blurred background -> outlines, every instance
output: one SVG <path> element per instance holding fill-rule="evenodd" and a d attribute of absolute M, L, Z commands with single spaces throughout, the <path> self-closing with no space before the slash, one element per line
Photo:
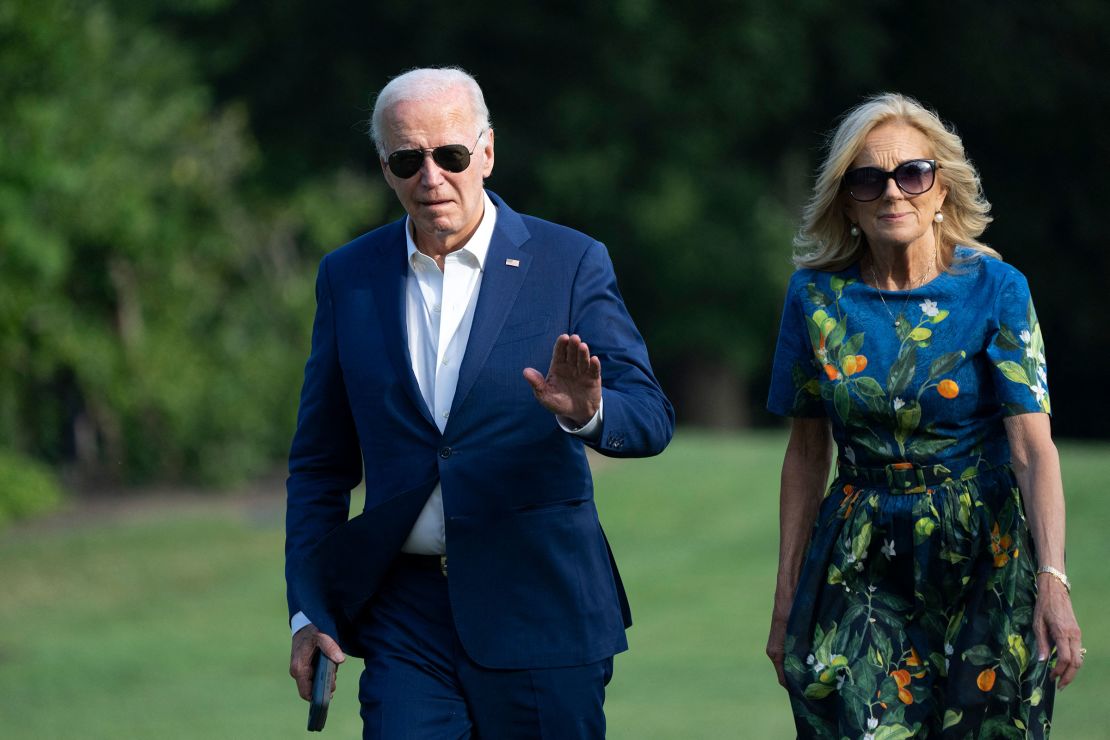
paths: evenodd
<path fill-rule="evenodd" d="M 38 675 L 41 688 L 72 680 L 74 705 L 102 666 L 124 684 L 141 665 L 119 626 L 125 659 L 89 653 L 90 675 L 66 669 L 74 654 L 28 647 L 46 615 L 69 613 L 75 603 L 62 584 L 84 587 L 81 604 L 104 602 L 104 624 L 123 625 L 122 604 L 180 597 L 180 588 L 152 591 L 172 565 L 153 566 L 157 545 L 182 561 L 187 584 L 210 586 L 236 567 L 259 598 L 201 611 L 218 624 L 238 624 L 247 609 L 262 609 L 246 632 L 273 630 L 257 654 L 277 663 L 251 670 L 283 683 L 274 696 L 233 671 L 230 686 L 289 708 L 280 573 L 281 468 L 292 431 L 314 307 L 313 280 L 317 260 L 338 245 L 401 214 L 364 132 L 374 94 L 391 76 L 414 66 L 458 64 L 475 74 L 484 89 L 497 135 L 497 165 L 488 185 L 516 209 L 578 228 L 607 243 L 620 283 L 680 419 L 679 439 L 647 488 L 677 481 L 692 493 L 750 449 L 762 452 L 719 489 L 721 555 L 749 558 L 758 592 L 728 579 L 719 614 L 731 625 L 738 598 L 755 609 L 740 641 L 760 661 L 775 558 L 774 505 L 783 427 L 762 410 L 795 227 L 827 134 L 838 115 L 871 93 L 892 89 L 918 97 L 955 125 L 979 170 L 996 219 L 984 238 L 1028 276 L 1046 338 L 1055 431 L 1068 459 L 1099 460 L 1108 452 L 1104 387 L 1110 352 L 1104 296 L 1110 261 L 1105 242 L 1110 100 L 1110 5 L 1101 0 L 934 2 L 791 0 L 435 3 L 316 0 L 0 0 L 0 573 L 0 618 L 27 631 L 0 637 L 0 718 L 7 723 L 19 675 Z M 635 497 L 606 513 L 606 523 L 635 556 L 643 510 Z M 1097 517 L 1106 477 L 1097 466 L 1085 471 L 1071 517 Z M 627 564 L 652 605 L 658 548 Z M 704 716 L 729 728 L 744 704 L 729 690 Z M 623 716 L 684 711 L 638 692 Z M 64 713 L 37 730 L 42 736 L 72 736 Z M 1071 535 L 1071 555 L 1086 546 L 1093 563 L 1110 553 Z M 98 629 L 74 611 L 74 645 Z M 614 488 L 633 487 L 620 465 L 605 472 Z M 748 525 L 760 548 L 736 542 Z M 719 521 L 691 524 L 708 537 Z M 662 606 L 689 595 L 658 593 Z M 761 663 L 756 686 L 773 681 Z"/>

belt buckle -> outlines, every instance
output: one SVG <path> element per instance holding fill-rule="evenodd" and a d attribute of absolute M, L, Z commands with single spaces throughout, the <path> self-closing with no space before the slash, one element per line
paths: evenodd
<path fill-rule="evenodd" d="M 446 554 L 442 554 L 444 555 L 440 555 L 440 570 L 443 576 L 446 578 L 448 574 L 447 567 L 447 558 Z"/>
<path fill-rule="evenodd" d="M 888 486 L 893 490 L 900 489 L 907 494 L 926 491 L 926 483 L 923 469 L 915 463 L 903 461 L 886 465 L 885 469 Z"/>

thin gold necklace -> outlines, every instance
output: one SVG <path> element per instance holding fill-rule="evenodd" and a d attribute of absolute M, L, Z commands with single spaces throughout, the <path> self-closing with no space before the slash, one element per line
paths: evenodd
<path fill-rule="evenodd" d="M 873 282 L 885 309 L 892 321 L 895 329 L 900 328 L 902 318 L 908 305 L 911 296 L 914 291 L 922 286 L 935 268 L 938 255 L 936 243 L 934 245 L 934 257 L 932 266 L 925 271 L 917 283 L 907 291 L 904 301 L 898 316 L 896 317 L 889 307 L 883 295 L 883 289 L 879 288 L 877 274 L 874 268 L 874 259 L 869 266 Z"/>

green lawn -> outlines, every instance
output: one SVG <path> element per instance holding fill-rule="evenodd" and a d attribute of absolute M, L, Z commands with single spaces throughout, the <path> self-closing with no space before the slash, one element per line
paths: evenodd
<path fill-rule="evenodd" d="M 282 581 L 281 490 L 274 490 L 274 501 L 249 509 L 216 501 L 211 507 L 174 507 L 136 517 L 95 518 L 80 526 L 25 526 L 0 533 L 0 736 L 15 738 L 303 738 L 306 710 L 286 673 L 288 644 Z M 629 633 L 632 651 L 619 656 L 607 703 L 611 738 L 791 738 L 789 708 L 763 652 L 774 579 L 777 542 L 777 482 L 783 435 L 713 436 L 682 431 L 665 455 L 651 460 L 605 462 L 597 472 L 598 502 L 631 598 L 636 624 Z M 1100 620 L 1110 603 L 1110 541 L 1102 530 L 1110 520 L 1110 445 L 1061 444 L 1069 509 L 1069 569 L 1090 656 L 1078 682 L 1058 697 L 1055 738 L 1110 738 L 1110 705 L 1100 695 L 1110 676 L 1110 627 Z M 356 674 L 353 664 L 340 671 L 339 688 L 325 737 L 358 737 Z"/>

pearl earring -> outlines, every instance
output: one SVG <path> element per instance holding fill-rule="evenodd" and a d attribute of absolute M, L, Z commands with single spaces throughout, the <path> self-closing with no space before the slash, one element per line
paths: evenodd
<path fill-rule="evenodd" d="M 943 213 L 939 212 L 937 212 L 934 217 L 934 221 L 939 224 L 939 223 L 943 223 L 944 219 L 944 217 Z"/>
<path fill-rule="evenodd" d="M 860 229 L 856 224 L 852 224 L 849 230 L 850 235 L 857 238 L 860 234 Z"/>

